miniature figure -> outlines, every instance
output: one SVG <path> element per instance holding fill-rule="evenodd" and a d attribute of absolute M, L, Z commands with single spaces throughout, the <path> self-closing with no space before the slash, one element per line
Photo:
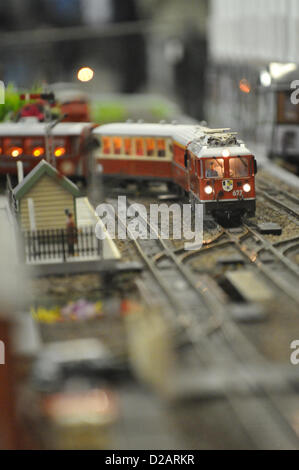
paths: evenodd
<path fill-rule="evenodd" d="M 73 218 L 73 214 L 67 210 L 66 211 L 67 218 L 66 231 L 68 248 L 68 252 L 69 256 L 74 256 L 75 254 L 74 247 L 77 242 L 77 230 L 76 225 Z"/>

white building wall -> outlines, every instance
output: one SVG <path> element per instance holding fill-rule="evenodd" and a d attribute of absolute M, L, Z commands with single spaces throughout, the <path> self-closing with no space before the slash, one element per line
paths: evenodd
<path fill-rule="evenodd" d="M 287 62 L 299 62 L 299 0 L 210 0 L 211 5 L 208 31 L 210 52 L 212 59 L 218 62 L 232 61 L 249 62 L 247 61 L 264 62 L 276 61 Z"/>

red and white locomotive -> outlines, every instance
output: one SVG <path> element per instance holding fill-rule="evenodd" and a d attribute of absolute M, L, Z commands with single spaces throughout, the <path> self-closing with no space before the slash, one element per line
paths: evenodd
<path fill-rule="evenodd" d="M 98 141 L 99 145 L 94 155 L 96 162 L 102 164 L 104 176 L 122 179 L 126 181 L 145 180 L 163 180 L 174 184 L 190 195 L 190 201 L 204 204 L 205 213 L 229 219 L 233 216 L 241 216 L 245 214 L 252 217 L 255 213 L 255 174 L 257 170 L 256 159 L 242 141 L 238 140 L 236 134 L 227 129 L 215 129 L 194 125 L 119 123 L 100 126 L 94 129 L 93 134 Z"/>

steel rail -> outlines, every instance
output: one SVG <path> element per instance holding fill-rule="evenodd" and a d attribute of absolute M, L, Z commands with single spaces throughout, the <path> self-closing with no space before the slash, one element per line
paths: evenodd
<path fill-rule="evenodd" d="M 207 342 L 207 334 L 215 333 L 219 330 L 226 338 L 228 354 L 238 357 L 238 361 L 241 360 L 244 367 L 244 380 L 248 389 L 254 391 L 256 384 L 252 381 L 250 371 L 246 362 L 250 353 L 251 358 L 257 359 L 267 366 L 267 361 L 261 357 L 255 348 L 242 333 L 240 329 L 229 318 L 222 305 L 214 299 L 210 298 L 208 287 L 202 281 L 199 285 L 194 281 L 193 277 L 182 263 L 177 258 L 174 253 L 160 236 L 155 227 L 152 227 L 149 222 L 141 217 L 151 232 L 155 234 L 163 249 L 163 253 L 167 253 L 169 258 L 173 261 L 191 287 L 195 289 L 199 297 L 200 301 L 206 305 L 208 312 L 213 312 L 212 317 L 211 314 L 204 325 L 192 318 L 188 329 L 189 337 L 191 336 L 193 346 L 200 354 L 199 341 L 200 337 L 204 342 L 205 348 L 212 353 L 211 344 Z M 271 423 L 271 432 L 275 434 L 276 445 L 286 448 L 291 448 L 298 449 L 298 437 L 295 433 L 293 428 L 284 415 L 277 400 L 271 396 L 271 391 L 265 386 L 259 386 L 258 391 L 268 400 L 266 404 L 255 395 L 254 400 L 255 406 L 259 409 L 259 413 L 264 414 Z M 246 412 L 243 412 L 238 398 L 230 396 L 224 389 L 223 391 L 224 395 L 238 418 L 250 440 L 261 449 L 259 439 L 254 431 L 254 427 L 249 429 L 246 419 Z M 236 339 L 238 343 L 237 352 L 233 350 L 236 346 Z M 247 344 L 247 351 L 243 350 Z M 272 428 L 275 423 L 278 427 Z M 283 434 L 280 432 L 283 427 Z M 288 385 L 284 383 L 286 389 Z"/>

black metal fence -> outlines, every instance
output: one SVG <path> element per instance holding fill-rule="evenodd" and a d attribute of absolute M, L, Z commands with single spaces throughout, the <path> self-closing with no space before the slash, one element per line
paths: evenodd
<path fill-rule="evenodd" d="M 54 262 L 75 260 L 79 258 L 92 258 L 101 256 L 102 244 L 96 237 L 93 226 L 86 226 L 71 231 L 66 229 L 59 229 L 28 231 L 23 231 L 24 247 L 24 260 L 27 262 L 48 262 L 52 260 Z"/>

